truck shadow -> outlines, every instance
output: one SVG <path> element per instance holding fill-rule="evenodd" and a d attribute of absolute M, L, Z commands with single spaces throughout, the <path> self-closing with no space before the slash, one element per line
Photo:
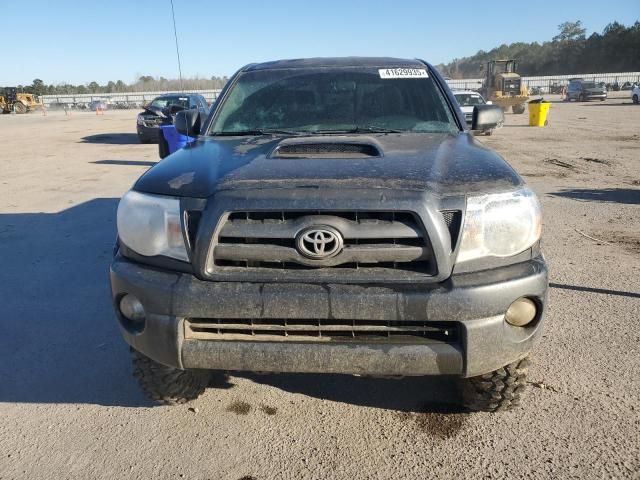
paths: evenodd
<path fill-rule="evenodd" d="M 638 105 L 634 104 L 630 98 L 628 101 L 612 102 L 606 102 L 588 103 L 584 103 L 579 106 L 583 107 L 612 107 L 629 106 L 633 106 L 634 108 L 638 108 Z"/>
<path fill-rule="evenodd" d="M 257 383 L 274 387 L 287 392 L 310 397 L 364 407 L 382 409 L 391 412 L 398 422 L 407 423 L 407 427 L 441 440 L 456 437 L 465 427 L 470 415 L 469 411 L 458 406 L 460 401 L 460 396 L 454 379 L 441 377 L 408 377 L 401 379 L 392 379 L 356 377 L 346 375 L 306 374 L 283 374 L 263 375 L 234 373 L 234 375 L 249 379 Z"/>
<path fill-rule="evenodd" d="M 251 373 L 239 373 L 235 372 L 230 374 L 249 379 L 257 383 L 271 386 L 287 392 L 305 395 L 311 397 L 354 405 L 402 412 L 417 413 L 455 414 L 467 412 L 460 407 L 460 396 L 454 379 L 443 377 L 406 377 L 398 379 L 363 377 L 333 374 L 296 374 L 292 373 L 259 375 Z"/>
<path fill-rule="evenodd" d="M 3 260 L 3 267 L 0 271 L 0 302 L 3 307 L 3 320 L 0 324 L 0 349 L 3 353 L 3 360 L 0 364 L 0 402 L 43 403 L 86 403 L 125 406 L 149 406 L 131 376 L 131 368 L 126 345 L 122 341 L 112 314 L 108 277 L 108 269 L 116 233 L 115 216 L 118 198 L 101 198 L 77 205 L 57 213 L 32 213 L 0 214 L 0 256 Z"/>
<path fill-rule="evenodd" d="M 615 290 L 574 285 L 562 284 L 550 282 L 548 287 L 552 288 L 579 292 L 600 294 L 605 295 L 620 296 L 634 298 L 640 298 L 640 293 L 636 292 Z"/>
<path fill-rule="evenodd" d="M 128 160 L 98 160 L 90 162 L 91 163 L 101 165 L 108 165 L 131 166 L 147 166 L 151 167 L 157 164 L 157 161 L 150 161 Z"/>
<path fill-rule="evenodd" d="M 626 188 L 582 189 L 578 188 L 574 189 L 566 189 L 558 192 L 550 193 L 554 196 L 569 198 L 580 201 L 593 201 L 609 203 L 615 203 L 635 205 L 640 204 L 640 189 Z"/>
<path fill-rule="evenodd" d="M 136 133 L 106 133 L 104 134 L 96 134 L 83 137 L 82 138 L 80 143 L 107 144 L 118 145 L 124 145 L 141 144 L 139 139 Z"/>

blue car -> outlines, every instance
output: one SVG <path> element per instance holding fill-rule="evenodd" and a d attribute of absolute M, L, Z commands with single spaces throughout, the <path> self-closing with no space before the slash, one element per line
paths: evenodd
<path fill-rule="evenodd" d="M 198 110 L 205 118 L 209 112 L 209 107 L 206 100 L 202 95 L 194 93 L 174 93 L 172 94 L 165 94 L 155 98 L 153 101 L 143 107 L 144 111 L 137 115 L 137 133 L 141 143 L 156 143 L 160 140 L 159 129 L 160 126 L 172 123 L 172 119 L 179 110 Z"/>

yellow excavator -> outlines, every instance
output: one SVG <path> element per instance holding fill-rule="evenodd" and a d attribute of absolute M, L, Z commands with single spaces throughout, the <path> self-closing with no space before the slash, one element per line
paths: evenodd
<path fill-rule="evenodd" d="M 27 93 L 18 93 L 17 88 L 5 88 L 3 92 L 0 88 L 0 112 L 5 113 L 9 113 L 14 112 L 18 114 L 22 114 L 37 109 L 43 108 L 43 104 L 41 103 L 36 95 Z"/>
<path fill-rule="evenodd" d="M 488 62 L 485 73 L 484 84 L 481 92 L 486 100 L 491 100 L 493 104 L 501 106 L 505 112 L 511 108 L 514 114 L 521 114 L 525 111 L 527 103 L 529 99 L 529 93 L 527 88 L 523 83 L 520 75 L 516 73 L 517 65 L 516 61 L 512 59 L 506 60 L 493 60 Z"/>

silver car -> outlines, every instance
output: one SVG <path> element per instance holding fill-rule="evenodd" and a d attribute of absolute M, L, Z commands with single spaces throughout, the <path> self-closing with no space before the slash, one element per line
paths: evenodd
<path fill-rule="evenodd" d="M 486 102 L 482 95 L 477 92 L 469 90 L 462 91 L 453 91 L 454 95 L 460 106 L 463 113 L 464 113 L 466 122 L 469 127 L 472 123 L 474 107 L 478 105 L 492 104 L 491 100 Z M 493 129 L 489 129 L 478 132 L 486 135 L 490 135 L 493 133 Z"/>
<path fill-rule="evenodd" d="M 588 81 L 581 79 L 572 79 L 568 86 L 566 100 L 570 101 L 574 100 L 582 102 L 597 99 L 603 102 L 607 97 L 607 91 L 603 84 L 597 84 L 593 81 Z"/>

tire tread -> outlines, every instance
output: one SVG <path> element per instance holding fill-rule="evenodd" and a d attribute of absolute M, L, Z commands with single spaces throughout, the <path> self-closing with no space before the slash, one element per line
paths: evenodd
<path fill-rule="evenodd" d="M 462 389 L 463 403 L 469 410 L 492 412 L 509 410 L 519 405 L 521 398 L 526 386 L 526 377 L 528 372 L 529 362 L 527 357 L 517 361 L 489 373 L 463 380 Z"/>
<path fill-rule="evenodd" d="M 163 405 L 180 405 L 196 399 L 205 391 L 210 379 L 210 372 L 203 370 L 181 370 L 160 364 L 132 349 L 133 374 L 147 398 Z"/>

